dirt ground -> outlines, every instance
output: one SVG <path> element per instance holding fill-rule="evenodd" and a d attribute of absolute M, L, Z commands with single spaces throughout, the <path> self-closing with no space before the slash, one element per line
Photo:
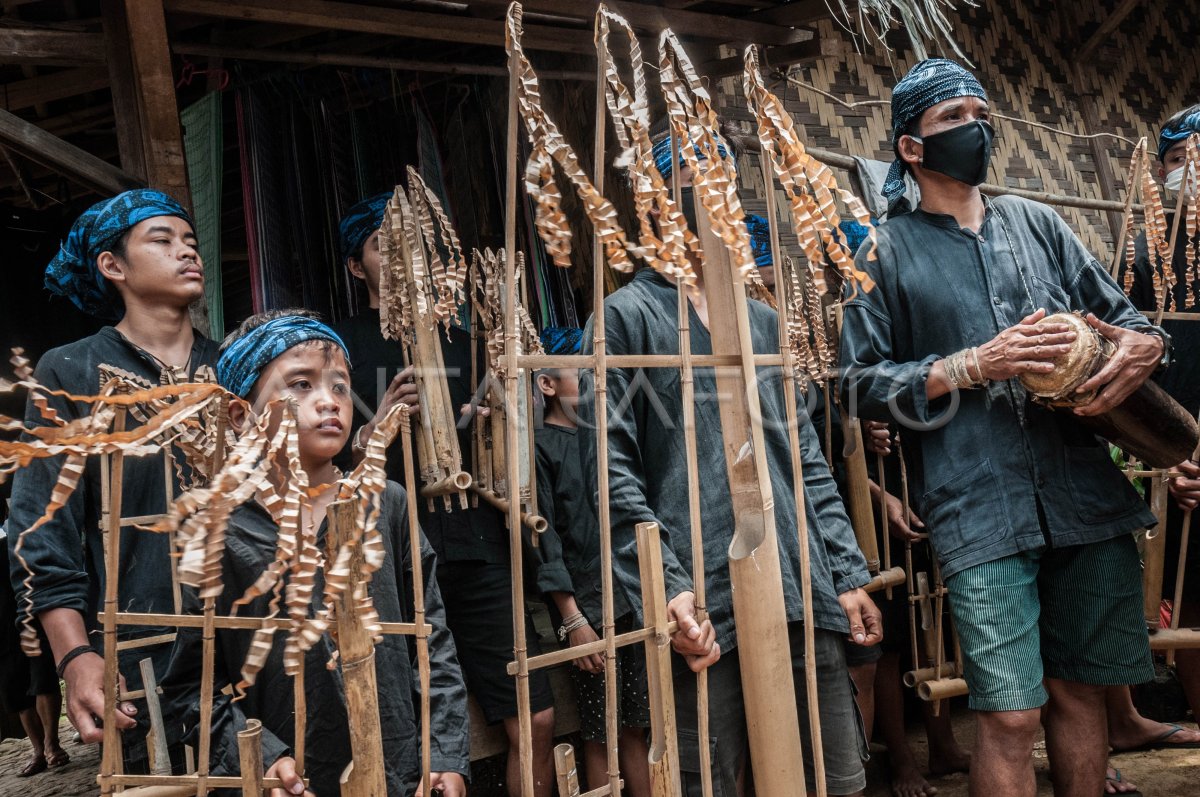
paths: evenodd
<path fill-rule="evenodd" d="M 84 747 L 73 742 L 73 732 L 64 720 L 62 737 L 72 760 L 68 765 L 30 778 L 17 778 L 16 773 L 23 765 L 29 751 L 26 740 L 7 739 L 0 743 L 0 797 L 80 797 L 98 794 L 95 777 L 99 764 L 98 747 Z M 1121 755 L 1113 759 L 1114 765 L 1120 768 L 1127 779 L 1137 784 L 1146 797 L 1194 797 L 1200 794 L 1200 750 L 1175 750 Z M 885 768 L 886 753 L 878 747 L 868 768 L 868 797 L 890 797 Z M 967 780 L 965 775 L 955 775 L 931 781 L 938 787 L 938 797 L 967 797 Z M 955 719 L 956 732 L 966 748 L 974 744 L 974 724 L 968 712 L 962 710 Z M 1038 775 L 1039 797 L 1052 794 L 1044 750 L 1039 747 L 1034 759 Z M 915 726 L 910 732 L 910 740 L 920 761 L 925 761 L 927 752 L 923 734 Z M 475 790 L 471 797 L 490 797 Z"/>

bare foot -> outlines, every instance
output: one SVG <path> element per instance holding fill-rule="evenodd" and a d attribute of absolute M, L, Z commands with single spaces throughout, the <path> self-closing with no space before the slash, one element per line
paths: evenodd
<path fill-rule="evenodd" d="M 971 756 L 955 743 L 954 745 L 945 749 L 934 750 L 931 746 L 929 760 L 929 768 L 931 776 L 938 777 L 954 773 L 968 773 L 970 768 Z"/>
<path fill-rule="evenodd" d="M 1175 746 L 1189 746 L 1200 744 L 1200 731 L 1173 724 L 1154 721 L 1139 717 L 1140 722 L 1136 726 L 1119 730 L 1114 728 L 1111 732 L 1109 741 L 1114 753 L 1126 752 L 1141 749 L 1170 749 Z"/>
<path fill-rule="evenodd" d="M 1106 794 L 1120 794 L 1138 791 L 1137 787 L 1132 783 L 1125 780 L 1120 771 L 1112 767 L 1108 767 L 1106 772 L 1105 791 Z"/>
<path fill-rule="evenodd" d="M 938 789 L 927 782 L 913 761 L 910 759 L 906 761 L 890 761 L 891 791 L 893 797 L 932 797 L 937 794 Z"/>

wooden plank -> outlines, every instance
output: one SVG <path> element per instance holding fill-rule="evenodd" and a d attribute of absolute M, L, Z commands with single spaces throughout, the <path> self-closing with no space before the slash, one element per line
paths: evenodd
<path fill-rule="evenodd" d="M 0 63 L 35 63 L 70 66 L 101 63 L 103 59 L 103 36 L 97 33 L 50 30 L 31 28 L 0 27 Z"/>
<path fill-rule="evenodd" d="M 837 44 L 815 37 L 807 40 L 788 45 L 765 48 L 762 53 L 762 62 L 766 71 L 837 54 Z M 713 60 L 700 64 L 699 69 L 701 75 L 716 79 L 742 74 L 744 67 L 744 57 L 740 52 L 733 56 Z"/>
<path fill-rule="evenodd" d="M 785 45 L 799 41 L 803 32 L 775 23 L 725 15 L 659 7 L 623 0 L 603 0 L 609 8 L 625 17 L 635 29 L 656 35 L 669 26 L 678 36 L 728 42 L 755 43 L 765 45 Z M 602 0 L 578 0 L 568 3 L 557 0 L 520 0 L 526 13 L 544 13 L 570 19 L 578 19 L 590 23 Z M 473 0 L 470 6 L 503 7 L 508 4 L 499 0 Z"/>
<path fill-rule="evenodd" d="M 191 201 L 188 186 L 181 131 L 168 43 L 163 5 L 156 0 L 125 0 L 125 11 L 137 100 L 141 113 L 141 135 L 146 164 L 146 181 L 149 186 L 162 190 L 190 209 Z"/>
<path fill-rule="evenodd" d="M 1140 3 L 1140 0 L 1122 0 L 1119 6 L 1112 11 L 1104 18 L 1099 27 L 1089 38 L 1078 52 L 1071 56 L 1072 60 L 1079 65 L 1086 62 L 1096 49 L 1103 44 L 1116 29 Z"/>
<path fill-rule="evenodd" d="M 5 146 L 38 163 L 90 189 L 111 194 L 142 185 L 138 178 L 79 148 L 6 111 L 0 110 L 0 140 Z"/>
<path fill-rule="evenodd" d="M 9 111 L 23 110 L 39 104 L 74 96 L 105 88 L 109 86 L 109 78 L 105 71 L 90 67 L 83 67 L 64 70 L 8 83 L 0 91 L 0 106 Z"/>
<path fill-rule="evenodd" d="M 112 103 L 116 126 L 120 162 L 123 169 L 145 180 L 148 173 L 141 131 L 141 111 L 138 104 L 124 0 L 102 0 L 101 6 L 109 80 L 112 91 Z"/>
<path fill-rule="evenodd" d="M 165 0 L 165 7 L 171 14 L 191 14 L 218 18 L 265 22 L 420 39 L 502 47 L 505 43 L 503 22 L 456 15 L 375 7 L 329 0 L 245 0 L 235 3 L 218 0 Z M 529 24 L 525 29 L 523 42 L 527 49 L 556 51 L 587 55 L 595 53 L 589 32 Z"/>

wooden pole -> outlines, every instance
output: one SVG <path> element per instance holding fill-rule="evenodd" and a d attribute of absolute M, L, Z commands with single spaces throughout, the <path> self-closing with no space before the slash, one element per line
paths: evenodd
<path fill-rule="evenodd" d="M 647 626 L 654 629 L 655 635 L 645 643 L 651 720 L 650 756 L 651 794 L 655 797 L 678 797 L 681 793 L 680 771 L 673 696 L 673 686 L 670 637 L 667 632 L 667 603 L 659 526 L 655 523 L 638 523 L 636 530 L 644 618 Z"/>
<path fill-rule="evenodd" d="M 846 468 L 848 493 L 847 500 L 847 509 L 858 544 L 864 556 L 870 573 L 877 574 L 880 570 L 880 555 L 875 523 L 874 504 L 870 494 L 869 477 L 866 462 L 864 443 L 859 419 L 853 416 L 844 407 L 841 416 L 846 449 L 843 453 L 843 461 Z"/>
<path fill-rule="evenodd" d="M 518 376 L 519 328 L 516 312 L 516 239 L 519 63 L 517 49 L 508 41 L 509 84 L 508 89 L 505 170 L 505 223 L 504 304 L 505 410 L 504 458 L 509 508 L 507 516 L 510 544 L 510 571 L 512 590 L 514 654 L 519 667 L 516 681 L 519 737 L 518 743 L 521 779 L 520 789 L 523 797 L 534 797 L 532 735 L 525 624 L 519 487 L 520 483 L 519 450 L 520 420 L 517 415 L 519 382 Z M 513 17 L 516 29 L 520 31 L 522 10 L 519 3 L 513 1 L 508 13 Z M 510 28 L 506 25 L 506 38 Z"/>
<path fill-rule="evenodd" d="M 805 685 L 815 781 L 819 795 L 824 795 L 826 790 L 822 735 L 820 723 L 815 644 L 815 624 L 812 605 L 811 562 L 810 542 L 808 532 L 802 456 L 799 435 L 799 421 L 797 409 L 795 353 L 791 344 L 789 326 L 789 301 L 784 297 L 778 304 L 778 334 L 784 360 L 783 383 L 790 452 L 792 460 L 794 501 L 796 508 L 802 598 L 804 615 Z M 786 273 L 778 233 L 778 223 L 773 176 L 775 166 L 772 153 L 764 152 L 761 165 L 765 184 L 766 207 L 772 260 L 777 272 L 776 285 L 791 286 L 791 275 Z"/>
<path fill-rule="evenodd" d="M 108 458 L 109 472 L 104 482 L 108 490 L 103 527 L 107 543 L 105 547 L 105 594 L 102 618 L 104 645 L 104 702 L 107 721 L 103 723 L 103 738 L 99 781 L 102 794 L 107 795 L 114 792 L 113 775 L 121 774 L 122 758 L 121 738 L 115 719 L 117 708 L 119 676 L 119 660 L 117 648 L 117 623 L 120 551 L 121 517 L 123 493 L 123 452 L 118 450 Z M 128 409 L 119 407 L 113 422 L 113 433 L 124 432 Z"/>
<path fill-rule="evenodd" d="M 151 725 L 149 738 L 153 741 L 153 756 L 151 764 L 151 773 L 159 775 L 170 775 L 172 770 L 165 727 L 160 704 L 156 678 L 152 659 L 146 658 L 138 661 L 143 684 L 143 693 L 146 700 Z"/>
<path fill-rule="evenodd" d="M 716 379 L 720 396 L 720 421 L 731 495 L 735 532 L 728 553 L 744 702 L 755 783 L 760 794 L 787 795 L 805 781 L 797 707 L 792 697 L 795 687 L 788 635 L 779 633 L 779 621 L 786 616 L 771 486 L 767 463 L 744 279 L 732 262 L 722 240 L 713 232 L 706 209 L 695 195 L 699 234 L 704 255 L 703 282 L 709 317 L 708 329 L 722 332 L 711 336 L 713 353 L 741 355 L 739 369 L 718 369 Z"/>
<path fill-rule="evenodd" d="M 1145 166 L 1145 153 L 1146 139 L 1143 137 L 1135 148 L 1133 156 L 1133 167 L 1131 184 L 1126 187 L 1126 196 L 1121 217 L 1120 227 L 1116 234 L 1116 244 L 1113 255 L 1113 261 L 1110 267 L 1110 275 L 1114 280 L 1118 279 L 1120 266 L 1123 260 L 1125 252 L 1126 239 L 1134 201 L 1140 186 L 1142 171 Z M 1133 264 L 1129 263 L 1127 268 L 1132 268 Z"/>
<path fill-rule="evenodd" d="M 1178 558 L 1176 580 L 1173 597 L 1170 630 L 1178 629 L 1182 611 L 1183 591 L 1185 583 L 1186 567 L 1193 510 L 1187 509 L 1184 513 L 1181 526 L 1180 548 Z M 1167 654 L 1167 666 L 1173 666 L 1175 662 L 1175 650 L 1169 650 Z M 1200 460 L 1200 446 L 1198 446 L 1190 460 L 1194 463 Z"/>
<path fill-rule="evenodd" d="M 421 794 L 430 795 L 431 748 L 430 663 L 428 636 L 425 623 L 425 593 L 420 540 L 420 528 L 416 501 L 412 492 L 417 486 L 413 454 L 411 419 L 406 412 L 401 431 L 401 435 L 405 482 L 408 499 L 406 503 L 413 591 L 413 621 L 417 628 L 416 641 L 420 690 Z"/>
<path fill-rule="evenodd" d="M 243 797 L 262 797 L 264 790 L 264 766 L 261 741 L 262 727 L 260 720 L 251 718 L 246 720 L 246 728 L 237 733 L 237 739 Z"/>
<path fill-rule="evenodd" d="M 1148 630 L 1158 630 L 1161 624 L 1160 611 L 1162 596 L 1162 582 L 1165 559 L 1165 539 L 1167 524 L 1167 510 L 1168 492 L 1165 480 L 1162 476 L 1155 476 L 1151 481 L 1151 508 L 1158 521 L 1153 532 L 1146 535 L 1143 553 L 1144 581 L 1144 616 Z"/>
<path fill-rule="evenodd" d="M 599 236 L 593 235 L 593 328 L 595 335 L 595 366 L 597 442 L 597 469 L 598 473 L 601 546 L 602 633 L 605 644 L 605 718 L 608 785 L 611 795 L 621 795 L 619 752 L 620 725 L 617 686 L 617 649 L 615 643 L 615 612 L 613 594 L 611 529 L 608 506 L 607 413 L 606 365 L 605 360 L 604 283 L 603 278 L 607 261 Z M 592 175 L 594 189 L 602 195 L 604 190 L 607 108 L 605 100 L 606 74 L 611 55 L 607 46 L 607 39 L 599 34 L 601 18 L 598 14 L 594 20 L 594 37 L 597 53 Z M 602 393 L 600 389 L 602 377 L 606 386 Z M 673 693 L 668 693 L 667 699 L 673 700 Z"/>
<path fill-rule="evenodd" d="M 343 778 L 341 797 L 376 797 L 387 793 L 379 712 L 374 643 L 360 616 L 354 594 L 355 586 L 362 583 L 363 553 L 361 539 L 351 558 L 348 582 L 351 586 L 340 594 L 334 602 L 337 630 L 337 643 L 346 699 L 352 762 Z M 327 509 L 327 561 L 333 561 L 339 548 L 359 536 L 356 501 L 351 499 L 332 502 Z"/>
<path fill-rule="evenodd" d="M 554 755 L 559 797 L 580 797 L 581 793 L 573 746 L 563 742 L 554 748 Z"/>

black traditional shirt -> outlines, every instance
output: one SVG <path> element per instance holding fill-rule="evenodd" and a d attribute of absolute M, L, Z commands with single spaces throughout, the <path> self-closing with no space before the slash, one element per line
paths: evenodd
<path fill-rule="evenodd" d="M 984 389 L 958 391 L 930 402 L 925 385 L 933 361 L 968 347 L 982 345 L 1035 310 L 1092 312 L 1110 324 L 1136 330 L 1150 326 L 1059 216 L 1048 206 L 1015 197 L 989 198 L 978 234 L 961 228 L 953 217 L 919 210 L 889 220 L 878 227 L 877 260 L 868 260 L 868 244 L 860 248 L 856 262 L 876 283 L 871 291 L 859 289 L 845 305 L 841 342 L 842 395 L 862 418 L 896 422 L 904 437 L 914 509 L 931 531 L 931 540 L 947 577 L 970 566 L 1028 550 L 1084 544 L 1114 537 L 1154 524 L 1154 519 L 1123 474 L 1110 461 L 1108 451 L 1070 411 L 1055 411 L 1031 402 L 1017 378 L 996 382 Z"/>
<path fill-rule="evenodd" d="M 294 685 L 283 669 L 284 635 L 278 633 L 265 665 L 243 699 L 236 701 L 222 689 L 237 682 L 254 632 L 225 629 L 216 632 L 215 674 L 210 763 L 212 775 L 238 775 L 240 768 L 236 734 L 250 717 L 263 723 L 262 743 L 265 767 L 294 747 Z M 430 642 L 431 771 L 452 771 L 469 776 L 469 727 L 466 692 L 436 578 L 435 555 L 422 535 L 421 546 L 426 620 L 432 627 Z M 414 638 L 387 634 L 374 650 L 382 739 L 389 796 L 409 797 L 420 776 L 419 676 Z M 336 647 L 327 633 L 305 654 L 305 684 L 307 714 L 305 772 L 317 797 L 339 794 L 338 777 L 352 760 L 342 670 L 326 668 Z M 372 575 L 369 590 L 381 622 L 412 622 L 413 592 L 405 493 L 399 485 L 390 482 L 382 497 L 379 526 L 387 556 L 381 569 Z M 222 571 L 223 593 L 215 605 L 218 616 L 232 614 L 232 605 L 276 557 L 278 526 L 260 504 L 251 501 L 234 511 L 228 524 Z M 202 639 L 200 628 L 180 630 L 164 683 L 164 716 L 193 748 L 198 742 Z M 238 608 L 238 616 L 263 617 L 268 613 L 271 593 Z M 186 610 L 199 614 L 202 606 L 194 590 L 185 588 Z M 313 600 L 319 601 L 325 582 L 318 574 Z M 318 531 L 318 546 L 324 549 L 325 522 Z"/>
<path fill-rule="evenodd" d="M 615 573 L 636 608 L 640 606 L 635 524 L 654 520 L 660 527 L 668 599 L 693 588 L 692 555 L 680 373 L 678 368 L 609 368 L 608 377 L 610 519 L 612 527 Z M 798 400 L 806 518 L 810 541 L 814 623 L 820 628 L 847 633 L 850 627 L 836 595 L 867 584 L 870 577 L 803 402 Z M 713 369 L 694 368 L 696 431 L 707 606 L 723 651 L 736 647 L 728 555 L 735 528 L 723 443 L 717 385 Z M 781 370 L 760 367 L 758 384 L 767 461 L 772 488 L 785 602 L 788 622 L 803 620 L 796 504 Z M 679 352 L 676 287 L 650 269 L 643 269 L 625 286 L 605 299 L 607 351 L 612 354 L 673 354 Z M 754 352 L 778 353 L 777 315 L 763 303 L 748 302 Z M 588 494 L 596 503 L 596 436 L 591 423 L 580 424 L 580 455 Z M 689 304 L 692 353 L 712 354 L 711 336 Z M 585 370 L 581 380 L 580 419 L 595 418 L 593 374 Z M 584 334 L 584 349 L 591 351 L 591 321 Z"/>

